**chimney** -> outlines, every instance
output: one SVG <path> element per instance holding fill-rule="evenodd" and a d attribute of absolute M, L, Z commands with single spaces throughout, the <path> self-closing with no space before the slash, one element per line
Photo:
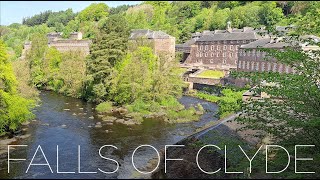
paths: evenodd
<path fill-rule="evenodd" d="M 231 23 L 231 21 L 228 21 L 227 24 L 227 29 L 225 29 L 229 32 L 232 32 Z"/>

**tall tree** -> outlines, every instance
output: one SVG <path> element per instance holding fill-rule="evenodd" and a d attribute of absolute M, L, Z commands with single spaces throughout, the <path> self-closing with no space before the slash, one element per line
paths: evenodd
<path fill-rule="evenodd" d="M 0 135 L 8 131 L 12 131 L 16 130 L 20 123 L 30 119 L 34 116 L 30 110 L 33 106 L 33 101 L 28 100 L 24 98 L 20 97 L 16 90 L 17 86 L 17 82 L 13 71 L 11 63 L 8 58 L 5 45 L 1 40 L 0 43 L 0 99 Z"/>
<path fill-rule="evenodd" d="M 99 32 L 94 40 L 92 45 L 90 49 L 90 54 L 87 60 L 87 74 L 88 80 L 86 83 L 86 90 L 87 94 L 85 95 L 89 100 L 96 101 L 100 101 L 106 98 L 109 86 L 110 74 L 115 64 L 123 58 L 126 52 L 128 39 L 129 35 L 129 30 L 127 24 L 123 15 L 113 15 L 101 21 L 99 27 Z"/>

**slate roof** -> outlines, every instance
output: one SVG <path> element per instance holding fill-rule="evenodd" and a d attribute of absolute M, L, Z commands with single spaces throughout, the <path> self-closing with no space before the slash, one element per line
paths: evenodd
<path fill-rule="evenodd" d="M 164 39 L 173 38 L 173 37 L 169 35 L 162 31 L 154 31 L 147 29 L 134 29 L 136 30 L 132 30 L 130 35 L 129 39 L 144 38 L 151 39 Z"/>
<path fill-rule="evenodd" d="M 278 41 L 280 42 L 272 42 L 270 38 L 262 38 L 264 39 L 260 39 L 255 41 L 248 44 L 242 45 L 241 48 L 250 48 L 248 49 L 255 48 L 281 48 L 291 46 L 289 43 Z"/>
<path fill-rule="evenodd" d="M 216 33 L 212 35 L 204 35 L 200 37 L 197 41 L 215 41 L 232 40 L 251 40 L 258 39 L 258 35 L 254 32 L 250 31 L 252 32 L 239 32 L 221 33 Z"/>

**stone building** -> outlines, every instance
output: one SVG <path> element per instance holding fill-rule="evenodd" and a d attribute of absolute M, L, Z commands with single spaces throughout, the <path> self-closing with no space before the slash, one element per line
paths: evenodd
<path fill-rule="evenodd" d="M 252 71 L 257 71 L 261 72 L 268 71 L 283 73 L 294 73 L 294 69 L 284 64 L 279 63 L 275 58 L 271 57 L 266 57 L 267 53 L 259 50 L 262 48 L 266 48 L 266 49 L 270 48 L 275 49 L 282 50 L 286 47 L 300 48 L 304 51 L 315 50 L 319 50 L 319 46 L 314 45 L 307 42 L 303 42 L 304 39 L 309 39 L 315 42 L 320 42 L 320 38 L 312 35 L 302 36 L 299 41 L 289 43 L 285 41 L 284 37 L 279 37 L 273 38 L 267 37 L 248 44 L 247 45 L 243 45 L 239 48 L 238 57 L 237 67 L 237 71 L 243 71 L 247 72 Z"/>
<path fill-rule="evenodd" d="M 252 71 L 257 71 L 261 72 L 268 71 L 283 73 L 289 73 L 294 72 L 292 68 L 284 64 L 278 63 L 276 59 L 272 57 L 266 57 L 267 53 L 263 51 L 260 51 L 259 48 L 269 48 L 281 50 L 288 46 L 292 47 L 293 45 L 280 41 L 282 40 L 278 38 L 272 39 L 274 38 L 264 38 L 248 44 L 247 45 L 243 45 L 239 48 L 238 57 L 237 67 L 237 71 L 243 71 L 247 72 Z M 268 60 L 265 59 L 267 58 Z"/>
<path fill-rule="evenodd" d="M 62 33 L 50 33 L 47 35 L 48 39 L 48 46 L 51 47 L 55 47 L 58 51 L 63 52 L 74 51 L 78 51 L 82 53 L 86 56 L 87 55 L 90 53 L 90 44 L 92 43 L 91 40 L 83 40 L 82 37 L 82 33 L 80 32 L 73 32 L 72 34 L 71 32 L 69 39 L 63 39 L 62 37 Z"/>
<path fill-rule="evenodd" d="M 62 36 L 63 33 L 61 32 L 51 32 L 53 33 L 49 33 L 47 34 L 48 42 L 49 43 L 53 41 L 57 41 L 58 40 L 63 39 Z"/>
<path fill-rule="evenodd" d="M 244 29 L 235 29 L 231 28 L 231 24 L 229 22 L 226 30 L 205 31 L 201 33 L 194 33 L 192 39 L 179 47 L 186 49 L 189 45 L 191 50 L 184 55 L 185 59 L 183 62 L 184 65 L 193 67 L 198 68 L 203 68 L 221 70 L 227 70 L 237 67 L 236 63 L 238 58 L 238 50 L 241 45 L 250 43 L 262 37 L 256 33 L 253 28 L 247 27 L 242 28 Z"/>
<path fill-rule="evenodd" d="M 173 58 L 175 57 L 175 37 L 169 35 L 164 32 L 160 31 L 154 31 L 147 29 L 134 29 L 136 30 L 132 30 L 129 39 L 130 42 L 138 43 L 142 45 L 144 44 L 147 45 L 151 45 L 153 49 L 155 54 L 159 55 L 162 53 L 169 56 Z"/>

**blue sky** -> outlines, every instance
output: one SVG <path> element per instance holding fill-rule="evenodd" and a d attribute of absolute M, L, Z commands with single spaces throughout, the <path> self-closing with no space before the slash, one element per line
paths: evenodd
<path fill-rule="evenodd" d="M 9 25 L 12 23 L 22 23 L 23 16 L 24 17 L 32 16 L 41 12 L 48 10 L 56 11 L 65 10 L 69 8 L 72 8 L 74 12 L 79 12 L 92 3 L 102 2 L 106 3 L 110 7 L 115 7 L 120 5 L 127 4 L 131 5 L 140 3 L 143 1 L 0 1 L 0 25 Z"/>

